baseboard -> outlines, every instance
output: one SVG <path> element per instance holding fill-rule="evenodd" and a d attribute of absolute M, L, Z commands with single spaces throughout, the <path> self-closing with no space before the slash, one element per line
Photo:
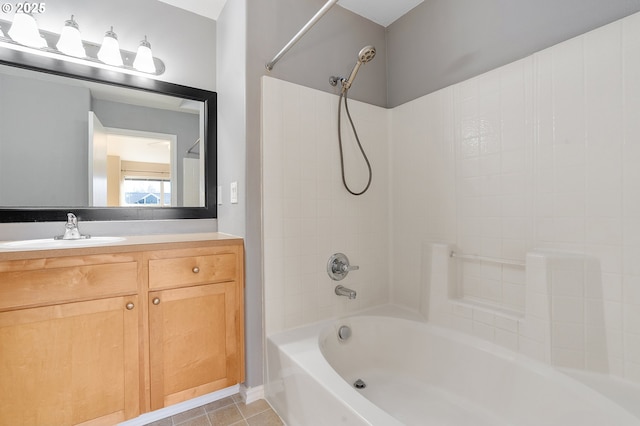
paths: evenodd
<path fill-rule="evenodd" d="M 265 399 L 264 386 L 262 385 L 254 387 L 248 388 L 245 384 L 241 384 L 240 387 L 239 393 L 242 399 L 245 404 L 249 404 L 256 401 L 261 399 Z"/>
<path fill-rule="evenodd" d="M 119 424 L 119 426 L 143 426 L 158 420 L 166 418 L 215 401 L 237 394 L 242 391 L 239 385 L 235 385 L 230 387 L 176 404 L 151 412 L 143 414 L 138 417 L 131 419 Z"/>

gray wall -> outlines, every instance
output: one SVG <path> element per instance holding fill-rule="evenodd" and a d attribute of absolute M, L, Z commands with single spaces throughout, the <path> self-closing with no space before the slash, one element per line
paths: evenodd
<path fill-rule="evenodd" d="M 255 104 L 256 90 L 259 96 L 259 78 L 263 75 L 267 75 L 301 85 L 337 94 L 339 89 L 328 85 L 329 77 L 337 75 L 347 77 L 356 63 L 358 53 L 365 45 L 374 45 L 377 50 L 376 58 L 362 67 L 352 88 L 349 92 L 349 97 L 379 106 L 386 106 L 386 65 L 387 61 L 385 31 L 383 27 L 345 9 L 336 5 L 276 64 L 272 71 L 266 71 L 265 66 L 326 2 L 326 0 L 272 0 L 268 1 L 248 0 L 248 56 L 247 60 L 248 72 L 247 92 L 255 101 L 249 103 L 250 107 Z"/>
<path fill-rule="evenodd" d="M 79 146 L 78 141 L 87 139 L 90 94 L 89 89 L 16 76 L 0 75 L 0 161 L 0 206 L 86 206 L 88 202 L 88 172 L 87 163 L 88 153 L 86 143 Z"/>
<path fill-rule="evenodd" d="M 388 84 L 388 107 L 393 107 L 529 55 L 535 52 L 616 20 L 640 10 L 640 0 L 426 0 L 410 12 L 389 26 L 387 30 Z"/>
<path fill-rule="evenodd" d="M 222 188 L 223 204 L 218 207 L 218 227 L 219 231 L 245 237 L 245 250 L 247 261 L 245 285 L 245 337 L 246 383 L 249 388 L 263 384 L 262 367 L 262 284 L 260 278 L 260 270 L 252 267 L 261 257 L 261 247 L 255 244 L 255 235 L 247 235 L 246 156 L 246 2 L 242 0 L 232 0 L 227 2 L 217 22 L 218 34 L 217 45 L 218 107 L 218 183 Z M 231 182 L 238 182 L 239 204 L 231 204 L 229 200 L 229 187 Z"/>

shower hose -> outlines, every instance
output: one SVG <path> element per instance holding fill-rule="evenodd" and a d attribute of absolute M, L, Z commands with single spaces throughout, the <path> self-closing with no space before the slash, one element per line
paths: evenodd
<path fill-rule="evenodd" d="M 348 108 L 347 95 L 348 90 L 344 90 L 340 95 L 338 109 L 338 136 L 340 155 L 340 159 L 342 178 L 343 184 L 347 191 L 353 195 L 358 196 L 364 194 L 369 189 L 372 179 L 372 169 L 368 158 L 363 148 Z M 348 118 L 356 140 L 358 146 L 366 163 L 368 170 L 368 181 L 365 187 L 362 191 L 358 192 L 353 191 L 348 185 L 346 181 L 345 174 L 343 147 L 341 133 L 341 109 L 343 98 L 346 113 Z"/>

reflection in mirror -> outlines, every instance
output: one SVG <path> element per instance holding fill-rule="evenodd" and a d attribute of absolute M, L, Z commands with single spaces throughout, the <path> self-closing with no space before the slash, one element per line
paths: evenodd
<path fill-rule="evenodd" d="M 202 207 L 204 203 L 204 158 L 197 149 L 192 149 L 203 137 L 203 103 L 175 97 L 109 86 L 93 82 L 0 66 L 0 111 L 0 143 L 2 147 L 0 165 L 3 175 L 12 178 L 0 180 L 0 199 L 3 207 L 184 207 Z"/>
<path fill-rule="evenodd" d="M 141 77 L 121 74 L 50 59 L 44 59 L 2 50 L 0 54 L 0 222 L 63 221 L 67 211 L 74 211 L 81 220 L 116 220 L 216 218 L 216 93 Z"/>

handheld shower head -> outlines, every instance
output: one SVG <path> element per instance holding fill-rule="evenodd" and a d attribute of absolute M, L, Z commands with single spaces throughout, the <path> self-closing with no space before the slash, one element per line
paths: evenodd
<path fill-rule="evenodd" d="M 362 49 L 361 49 L 358 55 L 358 60 L 363 63 L 369 62 L 370 61 L 374 58 L 376 54 L 376 50 L 374 46 L 366 46 Z"/>
<path fill-rule="evenodd" d="M 352 71 L 348 79 L 342 82 L 342 91 L 343 93 L 348 90 L 351 86 L 354 80 L 361 65 L 370 61 L 374 58 L 376 54 L 376 50 L 374 46 L 365 46 L 359 53 L 357 62 Z"/>

